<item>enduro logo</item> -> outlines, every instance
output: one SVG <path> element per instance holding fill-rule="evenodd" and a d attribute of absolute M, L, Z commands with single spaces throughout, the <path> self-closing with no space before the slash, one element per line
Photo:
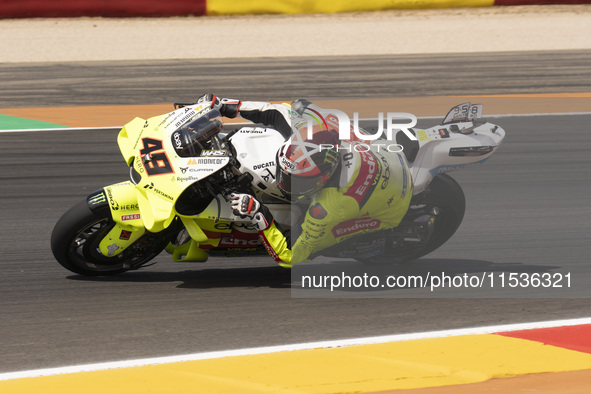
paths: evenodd
<path fill-rule="evenodd" d="M 358 176 L 355 180 L 353 184 L 344 194 L 354 198 L 358 203 L 360 208 L 364 206 L 373 193 L 373 191 L 379 182 L 381 175 L 382 167 L 380 163 L 371 152 L 362 152 L 360 154 L 362 158 Z"/>
<path fill-rule="evenodd" d="M 172 166 L 164 150 L 162 140 L 155 139 L 146 137 L 142 139 L 143 147 L 140 151 L 145 169 L 148 176 L 159 175 L 174 173 Z"/>
<path fill-rule="evenodd" d="M 357 219 L 354 219 L 341 223 L 333 228 L 332 232 L 335 238 L 370 230 L 377 229 L 381 224 L 380 220 L 375 219 L 371 218 L 361 218 Z"/>

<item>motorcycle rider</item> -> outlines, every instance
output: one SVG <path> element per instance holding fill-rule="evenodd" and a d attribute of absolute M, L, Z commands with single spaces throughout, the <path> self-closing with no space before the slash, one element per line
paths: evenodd
<path fill-rule="evenodd" d="M 399 224 L 408 209 L 412 195 L 412 181 L 406 158 L 401 152 L 392 153 L 354 140 L 340 141 L 336 130 L 328 129 L 325 121 L 322 127 L 316 127 L 311 137 L 305 134 L 306 127 L 292 127 L 293 119 L 312 103 L 302 100 L 295 101 L 292 106 L 224 99 L 217 99 L 213 94 L 203 95 L 199 100 L 207 100 L 225 116 L 230 117 L 240 116 L 251 121 L 275 127 L 287 140 L 278 150 L 276 158 L 276 179 L 279 190 L 295 204 L 304 204 L 305 214 L 292 229 L 292 236 L 286 236 L 273 218 L 268 208 L 253 196 L 246 194 L 231 194 L 231 204 L 235 214 L 250 219 L 258 230 L 261 239 L 268 252 L 281 266 L 288 267 L 311 258 L 316 253 L 358 235 L 393 228 Z"/>

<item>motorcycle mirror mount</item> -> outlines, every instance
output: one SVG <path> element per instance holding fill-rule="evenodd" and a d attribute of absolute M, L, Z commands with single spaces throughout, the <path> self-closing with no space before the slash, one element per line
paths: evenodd
<path fill-rule="evenodd" d="M 473 133 L 475 128 L 479 127 L 487 123 L 487 121 L 483 118 L 475 118 L 477 119 L 472 119 L 472 126 L 465 128 L 460 129 L 458 125 L 457 124 L 453 124 L 448 127 L 451 132 L 465 134 L 469 134 Z"/>

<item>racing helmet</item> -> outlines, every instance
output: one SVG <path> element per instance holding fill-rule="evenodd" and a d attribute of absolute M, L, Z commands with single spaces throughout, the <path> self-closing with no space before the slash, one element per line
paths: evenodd
<path fill-rule="evenodd" d="M 178 129 L 172 133 L 171 138 L 172 145 L 177 153 L 180 157 L 192 157 L 199 156 L 202 150 L 209 148 L 209 142 L 212 137 L 222 130 L 223 126 L 221 113 L 216 109 L 212 109 L 192 119 L 184 124 Z"/>
<path fill-rule="evenodd" d="M 299 199 L 304 198 L 320 190 L 336 171 L 339 163 L 339 157 L 337 148 L 339 140 L 336 130 L 322 130 L 314 133 L 312 140 L 305 140 L 298 134 L 294 135 L 279 148 L 276 157 L 276 180 L 278 188 L 284 195 L 293 199 Z"/>

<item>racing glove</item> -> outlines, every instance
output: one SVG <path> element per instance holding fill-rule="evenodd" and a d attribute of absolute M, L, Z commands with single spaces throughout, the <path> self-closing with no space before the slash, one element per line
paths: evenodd
<path fill-rule="evenodd" d="M 203 95 L 198 98 L 196 103 L 198 104 L 205 101 L 212 101 L 212 108 L 218 109 L 222 115 L 222 116 L 230 118 L 235 118 L 238 114 L 239 109 L 241 105 L 240 100 L 230 99 L 224 98 L 220 99 L 213 94 L 209 93 Z"/>
<path fill-rule="evenodd" d="M 230 195 L 231 205 L 234 214 L 239 216 L 242 218 L 249 218 L 257 230 L 260 231 L 266 230 L 273 222 L 273 217 L 267 207 L 263 205 L 251 195 L 247 194 L 241 194 L 233 193 Z"/>
<path fill-rule="evenodd" d="M 298 99 L 293 101 L 292 101 L 291 105 L 292 109 L 296 111 L 299 115 L 303 115 L 305 111 L 306 108 L 311 104 L 313 104 L 309 101 L 304 99 Z"/>

